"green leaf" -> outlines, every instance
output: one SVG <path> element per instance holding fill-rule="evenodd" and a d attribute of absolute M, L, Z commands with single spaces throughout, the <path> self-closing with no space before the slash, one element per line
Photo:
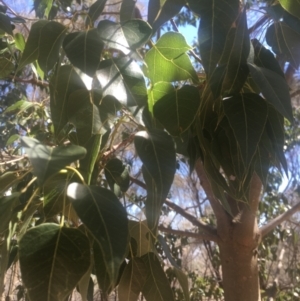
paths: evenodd
<path fill-rule="evenodd" d="M 144 285 L 141 293 L 145 296 L 146 300 L 165 301 L 175 301 L 174 296 L 168 280 L 162 268 L 158 259 L 154 253 L 149 253 L 141 257 L 141 258 L 147 270 L 147 279 Z"/>
<path fill-rule="evenodd" d="M 13 36 L 12 26 L 10 22 L 10 18 L 6 15 L 4 13 L 0 12 L 0 29 L 4 31 L 6 33 L 12 36 Z"/>
<path fill-rule="evenodd" d="M 114 193 L 104 188 L 95 186 L 87 186 L 77 183 L 73 183 L 68 186 L 67 194 L 71 201 L 79 217 L 95 238 L 95 242 L 99 244 L 105 263 L 112 287 L 114 287 L 118 277 L 118 272 L 127 252 L 129 241 L 128 223 L 126 211 L 117 198 Z"/>
<path fill-rule="evenodd" d="M 164 125 L 164 126 L 171 135 L 176 136 L 180 136 L 184 132 L 189 129 L 195 118 L 198 112 L 200 104 L 200 97 L 198 88 L 191 86 L 186 85 L 179 89 L 178 89 L 171 93 L 165 95 L 156 102 L 154 106 L 153 111 L 155 118 L 157 118 L 160 123 Z"/>
<path fill-rule="evenodd" d="M 154 247 L 151 238 L 151 232 L 147 225 L 147 221 L 146 220 L 142 221 L 137 221 L 129 220 L 129 228 L 130 236 L 136 241 L 137 245 L 137 249 L 136 256 L 139 257 L 143 256 L 145 254 L 154 250 Z"/>
<path fill-rule="evenodd" d="M 7 77 L 14 71 L 15 67 L 13 63 L 9 60 L 3 57 L 1 57 L 0 60 L 0 79 L 6 78 Z"/>
<path fill-rule="evenodd" d="M 274 53 L 278 55 L 283 55 L 285 59 L 291 63 L 296 69 L 299 67 L 300 61 L 300 35 L 283 22 L 276 22 L 271 25 L 267 30 L 266 35 L 266 40 L 269 46 L 271 46 Z"/>
<path fill-rule="evenodd" d="M 190 299 L 190 293 L 188 279 L 187 275 L 181 270 L 177 268 L 173 268 L 174 272 L 182 288 L 185 300 L 185 301 L 189 301 Z"/>
<path fill-rule="evenodd" d="M 25 43 L 26 45 L 24 37 L 21 33 L 17 33 L 14 35 L 15 43 L 16 48 L 22 52 L 23 52 L 25 48 Z"/>
<path fill-rule="evenodd" d="M 176 156 L 174 143 L 171 137 L 165 132 L 161 130 L 153 130 L 148 133 L 143 131 L 136 134 L 134 141 L 136 150 L 143 164 L 142 171 L 147 186 L 146 215 L 149 228 L 156 236 L 156 231 L 161 210 L 162 205 L 170 190 L 176 169 Z"/>
<path fill-rule="evenodd" d="M 22 280 L 26 288 L 30 301 L 38 301 L 42 300 L 49 301 L 64 301 L 66 297 L 70 294 L 90 266 L 90 248 L 88 239 L 80 230 L 72 228 L 61 228 L 59 225 L 46 223 L 28 230 L 19 242 L 19 257 L 22 276 Z"/>
<path fill-rule="evenodd" d="M 37 140 L 32 138 L 26 137 L 21 137 L 22 146 L 24 148 L 32 165 L 34 174 L 37 178 L 39 185 L 43 185 L 43 184 L 48 178 L 56 173 L 64 167 L 77 160 L 85 156 L 86 152 L 85 148 L 79 146 L 73 145 L 50 147 L 42 144 Z"/>
<path fill-rule="evenodd" d="M 289 88 L 284 78 L 276 73 L 270 70 L 263 68 L 258 67 L 252 64 L 248 63 L 248 66 L 250 70 L 251 75 L 254 81 L 260 89 L 263 95 L 269 103 L 273 105 L 279 113 L 286 117 L 291 123 L 293 119 L 291 101 L 289 92 Z"/>
<path fill-rule="evenodd" d="M 20 113 L 25 111 L 30 108 L 34 106 L 34 103 L 24 100 L 20 100 L 15 103 L 7 108 L 4 112 L 4 114 L 11 114 Z"/>
<path fill-rule="evenodd" d="M 9 223 L 12 217 L 14 207 L 18 205 L 19 203 L 19 198 L 20 193 L 16 192 L 15 192 L 8 196 L 4 196 L 0 198 L 0 234 L 3 238 L 3 236 L 8 229 Z M 3 179 L 1 175 L 1 183 Z"/>
<path fill-rule="evenodd" d="M 141 106 L 145 105 L 147 98 L 147 91 L 144 77 L 141 70 L 139 66 L 136 62 L 131 59 L 127 57 L 121 57 L 123 58 L 105 60 L 100 63 L 99 68 L 96 73 L 96 76 L 101 85 L 103 92 L 103 96 L 109 95 L 114 97 L 122 104 L 126 106 Z"/>
<path fill-rule="evenodd" d="M 252 39 L 252 42 L 254 49 L 255 56 L 254 56 L 254 64 L 258 66 L 259 67 L 268 69 L 276 73 L 284 78 L 285 77 L 283 72 L 278 62 L 270 50 L 266 49 L 257 39 Z M 249 62 L 252 63 L 253 63 L 253 62 Z"/>
<path fill-rule="evenodd" d="M 153 24 L 153 23 L 157 16 L 159 12 L 161 5 L 161 1 L 159 0 L 149 0 L 148 5 L 148 18 L 147 20 L 149 24 Z"/>
<path fill-rule="evenodd" d="M 57 22 L 53 21 L 40 20 L 32 25 L 26 45 L 18 67 L 20 69 L 29 64 L 37 60 L 42 70 L 47 74 L 54 66 L 58 59 L 59 55 L 60 48 L 66 32 L 66 27 L 61 24 Z"/>
<path fill-rule="evenodd" d="M 142 20 L 135 19 L 133 20 L 128 20 L 121 24 L 119 24 L 109 20 L 104 20 L 99 22 L 98 26 L 99 34 L 103 41 L 106 42 L 107 46 L 108 47 L 117 49 L 121 51 L 125 54 L 129 54 L 133 50 L 137 49 L 143 45 L 148 41 L 152 34 L 152 30 L 148 23 Z"/>
<path fill-rule="evenodd" d="M 136 257 L 132 258 L 125 268 L 119 284 L 118 291 L 119 301 L 137 301 L 147 279 L 148 272 L 146 266 L 141 258 Z M 155 300 L 157 299 L 152 299 Z"/>
<path fill-rule="evenodd" d="M 12 134 L 14 135 L 10 136 L 6 143 L 6 147 L 7 146 L 14 143 L 16 141 L 20 138 L 20 135 L 18 134 Z"/>
<path fill-rule="evenodd" d="M 68 122 L 67 105 L 69 96 L 75 91 L 86 88 L 80 77 L 72 66 L 68 65 L 65 65 L 60 67 L 55 75 L 51 78 L 50 85 L 50 101 L 51 115 L 56 137 L 57 138 L 60 133 L 65 126 Z"/>
<path fill-rule="evenodd" d="M 189 2 L 201 16 L 198 33 L 199 48 L 203 66 L 208 77 L 211 76 L 219 61 L 223 53 L 226 42 L 226 39 L 229 32 L 237 18 L 239 11 L 239 0 L 226 0 L 204 1 L 201 2 L 194 0 Z"/>
<path fill-rule="evenodd" d="M 147 70 L 146 72 L 153 84 L 162 81 L 168 82 L 184 80 L 188 79 L 192 79 L 194 83 L 198 83 L 198 78 L 196 73 L 186 52 L 192 48 L 186 43 L 184 36 L 179 33 L 172 32 L 168 32 L 163 35 L 157 42 L 147 53 L 145 57 L 145 62 L 147 66 Z"/>
<path fill-rule="evenodd" d="M 103 11 L 104 8 L 107 1 L 108 0 L 97 0 L 90 6 L 86 20 L 85 24 L 86 26 L 90 26 L 92 27 L 94 22 L 98 19 Z"/>
<path fill-rule="evenodd" d="M 283 8 L 291 14 L 298 18 L 300 18 L 300 4 L 299 0 L 292 0 L 294 1 L 286 0 L 279 0 L 279 2 Z"/>
<path fill-rule="evenodd" d="M 264 131 L 266 122 L 267 121 L 268 111 L 267 103 L 257 94 L 248 93 L 246 94 L 242 94 L 226 98 L 223 103 L 225 114 L 234 133 L 242 158 L 245 168 L 248 169 L 257 149 L 258 144 Z"/>
<path fill-rule="evenodd" d="M 156 32 L 159 27 L 179 13 L 184 6 L 186 2 L 185 0 L 166 0 L 159 3 L 161 3 L 160 8 L 157 15 L 151 24 L 153 29 L 153 32 Z"/>
<path fill-rule="evenodd" d="M 52 7 L 53 1 L 54 0 L 34 0 L 34 9 L 37 17 L 41 19 L 44 17 L 48 18 L 49 13 Z"/>
<path fill-rule="evenodd" d="M 172 84 L 167 82 L 159 82 L 152 85 L 152 86 L 148 92 L 148 107 L 150 112 L 153 113 L 153 108 L 156 102 L 164 96 L 171 93 L 175 91 L 175 90 Z"/>
<path fill-rule="evenodd" d="M 129 189 L 130 180 L 128 166 L 126 165 L 120 160 L 116 158 L 112 158 L 114 159 L 109 160 L 106 165 L 105 168 L 105 176 L 109 185 L 111 190 L 119 197 L 120 191 L 125 192 Z"/>
<path fill-rule="evenodd" d="M 100 37 L 98 29 L 93 29 L 83 32 L 75 32 L 68 34 L 65 38 L 63 42 L 63 47 L 65 51 L 68 58 L 73 65 L 78 68 L 89 76 L 93 77 L 95 73 L 99 66 L 104 43 Z"/>
<path fill-rule="evenodd" d="M 136 0 L 123 0 L 121 5 L 120 12 L 120 19 L 121 23 L 132 19 L 135 17 L 133 15 L 134 13 L 136 2 Z"/>

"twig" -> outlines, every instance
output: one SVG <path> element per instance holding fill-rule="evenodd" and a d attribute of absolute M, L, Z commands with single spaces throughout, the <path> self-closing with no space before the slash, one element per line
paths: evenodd
<path fill-rule="evenodd" d="M 14 81 L 30 84 L 44 87 L 48 87 L 49 85 L 49 83 L 44 81 L 40 81 L 40 80 L 34 78 L 28 79 L 24 79 L 13 76 L 10 76 L 8 77 Z"/>
<path fill-rule="evenodd" d="M 195 233 L 188 231 L 174 230 L 176 229 L 167 228 L 163 226 L 159 225 L 158 228 L 158 230 L 162 232 L 167 233 L 173 234 L 181 236 L 191 237 L 199 239 L 207 240 L 211 240 L 215 241 L 214 240 L 210 238 L 212 237 L 207 238 L 209 237 L 204 233 Z"/>
<path fill-rule="evenodd" d="M 187 212 L 182 208 L 174 203 L 168 199 L 167 198 L 164 202 L 167 206 L 171 208 L 177 213 L 191 222 L 194 226 L 198 227 L 199 231 L 204 235 L 206 240 L 211 240 L 216 242 L 219 240 L 216 229 L 215 228 L 200 221 L 198 219 Z M 132 177 L 130 177 L 131 181 L 141 187 L 145 189 L 147 188 L 145 183 L 139 180 Z"/>
<path fill-rule="evenodd" d="M 300 202 L 299 202 L 296 204 L 291 208 L 282 214 L 278 216 L 265 225 L 260 228 L 261 236 L 262 238 L 266 236 L 268 234 L 277 226 L 283 222 L 287 220 L 295 213 L 300 210 Z"/>

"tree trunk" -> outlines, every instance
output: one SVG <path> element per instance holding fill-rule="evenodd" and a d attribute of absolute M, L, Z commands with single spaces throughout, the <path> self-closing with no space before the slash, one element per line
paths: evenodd
<path fill-rule="evenodd" d="M 219 244 L 221 258 L 223 281 L 223 285 L 226 301 L 260 301 L 259 279 L 258 276 L 257 253 L 256 248 L 239 244 L 235 239 L 230 239 L 227 241 Z"/>

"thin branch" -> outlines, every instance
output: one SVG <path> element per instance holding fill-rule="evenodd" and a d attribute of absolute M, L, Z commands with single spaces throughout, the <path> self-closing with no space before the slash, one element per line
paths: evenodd
<path fill-rule="evenodd" d="M 202 233 L 202 237 L 204 234 L 206 238 L 203 239 L 205 239 L 214 241 L 218 241 L 219 240 L 216 229 L 215 228 L 200 221 L 195 217 L 187 212 L 182 208 L 174 203 L 168 199 L 167 198 L 164 202 L 167 206 L 171 208 L 177 213 L 191 222 L 194 226 L 198 227 L 199 231 Z M 141 187 L 145 189 L 147 188 L 145 183 L 139 180 L 132 177 L 130 177 L 131 181 Z"/>
<path fill-rule="evenodd" d="M 13 76 L 10 76 L 8 77 L 14 81 L 24 83 L 30 84 L 43 87 L 48 87 L 49 85 L 49 83 L 44 81 L 39 80 L 34 78 L 30 79 L 24 79 Z"/>
<path fill-rule="evenodd" d="M 268 234 L 277 226 L 283 222 L 287 220 L 295 213 L 300 210 L 300 202 L 296 204 L 291 208 L 282 214 L 278 216 L 265 225 L 260 228 L 261 236 L 262 238 L 266 236 Z"/>
<path fill-rule="evenodd" d="M 158 230 L 162 232 L 167 233 L 173 234 L 181 236 L 192 237 L 197 239 L 206 240 L 216 241 L 215 238 L 217 237 L 213 236 L 210 236 L 205 233 L 195 233 L 187 231 L 175 230 L 176 229 L 167 228 L 163 226 L 159 225 L 158 228 Z"/>

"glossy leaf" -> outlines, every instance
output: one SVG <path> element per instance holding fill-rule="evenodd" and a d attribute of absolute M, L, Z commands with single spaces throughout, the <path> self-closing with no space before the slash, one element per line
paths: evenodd
<path fill-rule="evenodd" d="M 104 188 L 93 186 L 87 186 L 77 183 L 73 183 L 68 186 L 67 194 L 71 201 L 79 217 L 95 238 L 95 243 L 99 244 L 108 274 L 110 278 L 110 284 L 114 287 L 118 277 L 118 271 L 127 253 L 127 249 L 129 241 L 128 225 L 127 214 L 125 210 L 114 193 Z"/>
<path fill-rule="evenodd" d="M 85 148 L 79 146 L 73 145 L 50 147 L 42 144 L 37 140 L 32 138 L 26 137 L 21 137 L 22 146 L 24 148 L 32 165 L 33 169 L 33 173 L 37 178 L 39 185 L 42 185 L 48 178 L 56 173 L 64 167 L 77 160 L 85 156 L 86 152 Z"/>
<path fill-rule="evenodd" d="M 186 43 L 185 38 L 179 33 L 172 32 L 168 32 L 161 37 L 157 42 L 147 53 L 145 57 L 145 62 L 147 65 L 146 73 L 152 82 L 152 84 L 162 81 L 169 82 L 182 80 L 191 79 L 196 83 L 198 79 L 197 75 L 186 52 L 192 48 Z M 158 69 L 157 66 L 161 66 Z"/>
<path fill-rule="evenodd" d="M 168 300 L 172 301 L 175 300 L 173 293 L 168 280 L 162 268 L 158 259 L 154 253 L 149 253 L 141 257 L 141 258 L 147 270 L 147 279 L 144 285 L 141 293 L 145 296 L 146 300 L 150 300 L 163 301 Z"/>
<path fill-rule="evenodd" d="M 116 158 L 112 158 L 114 159 L 109 160 L 106 165 L 105 168 L 105 176 L 109 185 L 111 190 L 119 197 L 120 191 L 125 192 L 126 192 L 129 187 L 130 182 L 128 166 L 127 166 L 120 160 Z"/>
<path fill-rule="evenodd" d="M 107 0 L 97 0 L 90 6 L 87 17 L 86 18 L 86 23 L 85 21 L 86 26 L 90 26 L 92 27 L 94 22 L 98 19 L 103 11 L 104 8 Z"/>
<path fill-rule="evenodd" d="M 258 95 L 249 93 L 247 94 L 242 94 L 226 98 L 223 102 L 224 110 L 235 136 L 237 143 L 238 143 L 244 166 L 248 169 L 257 149 L 258 144 L 264 131 L 266 122 L 267 121 L 268 111 L 267 103 Z"/>
<path fill-rule="evenodd" d="M 14 71 L 15 67 L 13 63 L 9 60 L 3 57 L 1 57 L 0 60 L 0 79 L 6 78 L 7 77 Z"/>
<path fill-rule="evenodd" d="M 119 284 L 118 291 L 119 301 L 137 301 L 140 294 L 144 286 L 147 279 L 148 272 L 146 266 L 141 258 L 136 257 L 132 258 L 125 268 Z M 148 299 L 151 300 L 153 299 Z"/>
<path fill-rule="evenodd" d="M 153 107 L 156 102 L 164 96 L 168 94 L 170 94 L 175 91 L 174 87 L 171 83 L 165 82 L 158 82 L 152 86 L 148 92 L 148 107 L 150 112 L 153 113 Z"/>
<path fill-rule="evenodd" d="M 35 23 L 34 23 L 30 31 L 20 63 L 19 62 L 19 70 L 28 64 L 38 60 L 39 65 L 44 72 L 46 73 L 52 69 L 57 61 L 58 60 L 60 48 L 66 32 L 66 27 L 61 24 L 57 22 L 41 20 Z"/>
<path fill-rule="evenodd" d="M 129 58 L 125 57 L 121 58 L 115 59 L 110 59 L 102 61 L 99 66 L 99 70 L 96 72 L 96 76 L 100 83 L 103 91 L 103 96 L 109 95 L 114 97 L 122 104 L 128 106 L 140 106 L 145 105 L 147 98 L 147 92 L 144 78 L 141 70 L 139 66 L 136 62 Z"/>
<path fill-rule="evenodd" d="M 90 266 L 90 248 L 88 239 L 82 232 L 77 229 L 67 228 L 61 228 L 59 225 L 46 223 L 42 225 L 35 227 L 26 232 L 19 243 L 19 256 L 22 278 L 31 301 L 38 301 L 42 300 L 49 301 L 64 301 L 66 297 L 70 294 Z"/>
<path fill-rule="evenodd" d="M 150 230 L 147 225 L 147 221 L 146 220 L 142 221 L 137 221 L 129 220 L 129 228 L 130 236 L 136 241 L 137 245 L 137 249 L 136 256 L 140 257 L 154 250 L 154 247 L 151 239 L 151 235 Z"/>
<path fill-rule="evenodd" d="M 263 68 L 258 67 L 252 64 L 248 63 L 248 64 L 252 77 L 256 84 L 260 89 L 263 95 L 269 103 L 273 105 L 276 109 L 276 110 L 290 121 L 292 122 L 293 118 L 292 111 L 290 95 L 288 86 L 284 78 L 276 73 L 270 70 Z"/>
<path fill-rule="evenodd" d="M 12 36 L 13 36 L 12 26 L 10 22 L 10 18 L 6 15 L 4 13 L 0 12 L 0 29 L 4 31 L 6 33 Z"/>
<path fill-rule="evenodd" d="M 140 132 L 136 134 L 134 141 L 136 150 L 143 164 L 142 171 L 147 187 L 146 212 L 147 222 L 150 229 L 156 236 L 156 230 L 161 209 L 163 203 L 168 194 L 173 181 L 174 176 L 176 169 L 176 156 L 174 143 L 171 137 L 165 132 L 161 130 L 153 130 L 150 132 Z"/>
<path fill-rule="evenodd" d="M 163 124 L 169 133 L 174 136 L 179 136 L 188 129 L 193 122 L 198 112 L 200 105 L 200 96 L 198 88 L 191 86 L 186 85 L 179 89 L 162 97 L 155 103 L 153 112 L 155 116 L 161 124 Z"/>
<path fill-rule="evenodd" d="M 161 5 L 157 15 L 151 24 L 153 29 L 153 32 L 157 32 L 156 31 L 159 27 L 179 13 L 187 1 L 183 0 L 167 0 L 165 1 L 161 1 L 162 5 Z"/>
<path fill-rule="evenodd" d="M 73 65 L 81 70 L 89 76 L 93 77 L 100 63 L 101 54 L 104 46 L 104 42 L 103 42 L 100 37 L 98 29 L 93 29 L 83 32 L 75 32 L 68 34 L 65 38 L 63 42 L 63 47 L 65 51 L 68 58 Z"/>
<path fill-rule="evenodd" d="M 152 30 L 148 23 L 142 20 L 135 19 L 133 20 L 128 20 L 121 24 L 119 24 L 109 20 L 104 20 L 99 22 L 98 26 L 99 34 L 102 39 L 106 43 L 108 47 L 117 49 L 121 51 L 125 54 L 129 54 L 133 50 L 137 49 L 143 45 L 148 41 L 152 34 Z"/>
<path fill-rule="evenodd" d="M 297 0 L 293 1 L 287 0 L 279 0 L 279 2 L 283 8 L 289 12 L 291 14 L 298 18 L 300 18 L 300 2 Z"/>
<path fill-rule="evenodd" d="M 68 122 L 68 116 L 67 109 L 68 99 L 71 94 L 75 91 L 86 88 L 80 77 L 72 66 L 68 65 L 65 65 L 60 67 L 55 75 L 51 78 L 50 85 L 50 104 L 52 121 L 53 123 L 56 136 L 57 137 Z"/>

